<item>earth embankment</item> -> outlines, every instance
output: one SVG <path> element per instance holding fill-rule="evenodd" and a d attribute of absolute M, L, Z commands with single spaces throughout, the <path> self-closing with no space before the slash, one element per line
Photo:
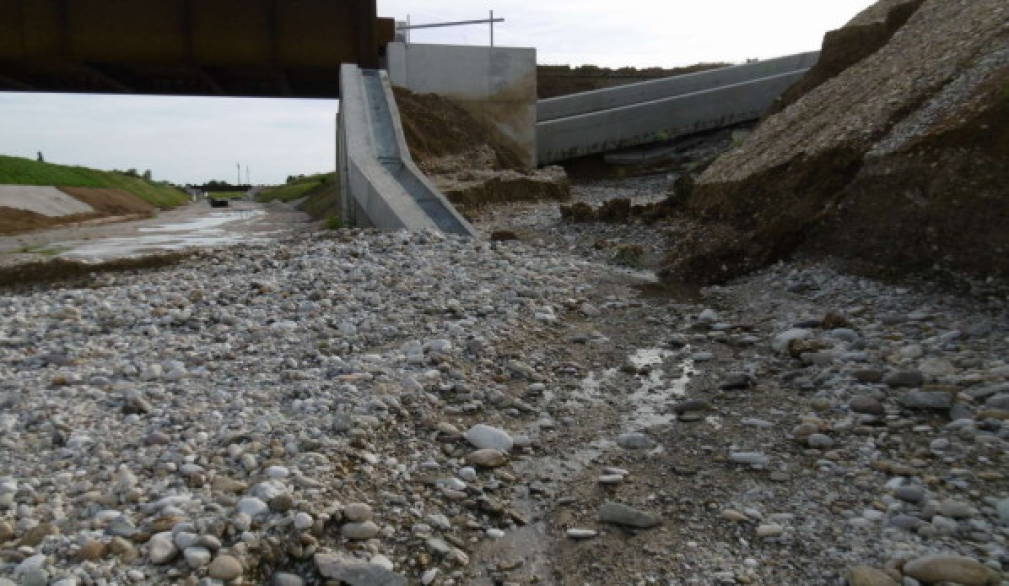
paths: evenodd
<path fill-rule="evenodd" d="M 1009 213 L 1009 171 L 1004 164 L 1009 146 L 1009 11 L 1003 1 L 983 0 L 960 3 L 929 0 L 922 2 L 881 2 L 852 21 L 851 31 L 882 18 L 883 28 L 896 27 L 880 49 L 854 61 L 860 34 L 830 33 L 824 45 L 824 63 L 855 61 L 825 82 L 815 78 L 824 72 L 811 72 L 816 85 L 779 112 L 768 117 L 740 147 L 722 156 L 699 177 L 685 204 L 689 213 L 705 223 L 708 235 L 673 245 L 664 272 L 667 278 L 718 282 L 802 250 L 839 256 L 869 267 L 901 272 L 930 267 L 936 263 L 976 273 L 1005 272 L 1009 267 L 1004 253 L 1009 237 L 1002 228 Z"/>
<path fill-rule="evenodd" d="M 417 94 L 403 88 L 394 88 L 406 139 L 414 161 L 452 203 L 464 209 L 508 201 L 552 199 L 563 200 L 570 198 L 570 189 L 566 175 L 560 167 L 549 167 L 538 170 L 526 169 L 516 151 L 500 133 L 477 120 L 464 109 L 450 100 L 434 94 Z"/>

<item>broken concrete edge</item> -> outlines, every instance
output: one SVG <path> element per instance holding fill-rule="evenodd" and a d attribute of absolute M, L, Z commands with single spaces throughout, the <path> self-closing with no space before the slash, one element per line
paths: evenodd
<path fill-rule="evenodd" d="M 808 70 L 819 61 L 820 51 L 811 51 L 755 62 L 666 78 L 607 88 L 541 100 L 537 101 L 537 119 L 540 123 L 563 118 L 678 96 L 735 84 L 747 82 L 800 70 Z"/>
<path fill-rule="evenodd" d="M 758 119 L 780 94 L 802 77 L 809 69 L 801 69 L 758 79 L 636 104 L 544 122 L 537 124 L 537 139 L 539 147 L 539 163 L 542 165 L 602 152 L 670 140 L 680 136 L 733 125 L 743 122 Z"/>
<path fill-rule="evenodd" d="M 383 91 L 381 96 L 369 96 L 364 86 L 361 68 L 352 64 L 344 64 L 341 69 L 341 105 L 337 120 L 337 168 L 340 179 L 340 207 L 344 225 L 374 227 L 381 230 L 440 231 L 439 223 L 431 214 L 440 214 L 457 228 L 452 232 L 476 238 L 477 233 L 462 217 L 414 164 L 407 148 L 394 98 L 385 72 L 380 72 Z M 369 104 L 369 99 L 384 99 L 391 117 L 395 144 L 383 146 L 386 151 L 395 153 L 393 157 L 380 160 L 374 129 L 373 111 Z M 418 187 L 426 193 L 411 194 L 400 179 L 393 175 L 388 165 L 401 165 L 399 174 L 411 180 L 411 186 Z M 421 206 L 421 201 L 427 204 L 426 208 Z"/>

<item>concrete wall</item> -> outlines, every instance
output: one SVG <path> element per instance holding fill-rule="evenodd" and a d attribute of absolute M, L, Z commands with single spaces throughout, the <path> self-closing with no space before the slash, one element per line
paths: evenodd
<path fill-rule="evenodd" d="M 342 97 L 337 126 L 337 173 L 340 183 L 339 197 L 342 221 L 347 225 L 373 227 L 383 230 L 432 230 L 474 236 L 476 232 L 426 178 L 412 161 L 403 134 L 398 113 L 386 73 L 379 70 L 362 70 L 355 65 L 345 64 L 341 71 Z"/>
<path fill-rule="evenodd" d="M 92 206 L 69 195 L 54 187 L 46 186 L 0 185 L 0 206 L 27 211 L 50 217 L 59 217 L 80 214 L 91 213 L 95 211 Z"/>
<path fill-rule="evenodd" d="M 513 145 L 526 164 L 531 167 L 535 166 L 537 149 L 535 128 L 537 112 L 536 73 L 536 50 L 527 48 L 389 43 L 387 50 L 387 67 L 392 83 L 418 93 L 435 93 L 453 100 L 479 119 L 494 125 Z"/>

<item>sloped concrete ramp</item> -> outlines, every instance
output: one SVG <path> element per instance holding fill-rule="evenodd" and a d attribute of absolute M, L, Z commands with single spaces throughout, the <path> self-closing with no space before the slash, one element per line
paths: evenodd
<path fill-rule="evenodd" d="M 54 187 L 44 186 L 0 185 L 0 206 L 31 212 L 50 217 L 59 217 L 80 214 L 91 213 L 95 211 L 93 207 L 65 193 Z"/>
<path fill-rule="evenodd" d="M 341 70 L 342 97 L 337 127 L 337 171 L 341 182 L 340 197 L 343 222 L 347 225 L 368 226 L 384 230 L 433 230 L 475 237 L 477 233 L 413 162 L 407 146 L 399 115 L 387 73 L 380 70 L 363 70 L 353 64 L 344 64 Z"/>
<path fill-rule="evenodd" d="M 730 126 L 759 118 L 780 94 L 797 81 L 816 63 L 820 52 L 807 52 L 759 62 L 541 100 L 537 104 L 538 164 L 543 165 L 592 154 L 669 140 L 684 135 Z"/>

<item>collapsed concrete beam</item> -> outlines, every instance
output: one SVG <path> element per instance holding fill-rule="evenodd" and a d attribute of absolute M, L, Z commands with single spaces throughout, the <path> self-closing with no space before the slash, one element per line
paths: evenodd
<path fill-rule="evenodd" d="M 587 155 L 669 140 L 678 136 L 725 127 L 759 118 L 780 94 L 801 78 L 815 62 L 818 52 L 800 54 L 762 62 L 560 97 L 540 101 L 537 127 L 538 163 L 543 165 Z"/>
<path fill-rule="evenodd" d="M 756 62 L 687 74 L 539 100 L 537 104 L 537 121 L 541 122 L 687 94 L 809 68 L 816 64 L 820 53 L 815 51 L 785 56 Z"/>
<path fill-rule="evenodd" d="M 345 225 L 374 227 L 383 230 L 435 230 L 475 237 L 476 232 L 414 164 L 406 144 L 398 111 L 386 73 L 380 70 L 363 70 L 352 64 L 344 64 L 341 69 L 342 96 L 337 126 L 337 171 L 340 183 L 340 208 Z"/>

